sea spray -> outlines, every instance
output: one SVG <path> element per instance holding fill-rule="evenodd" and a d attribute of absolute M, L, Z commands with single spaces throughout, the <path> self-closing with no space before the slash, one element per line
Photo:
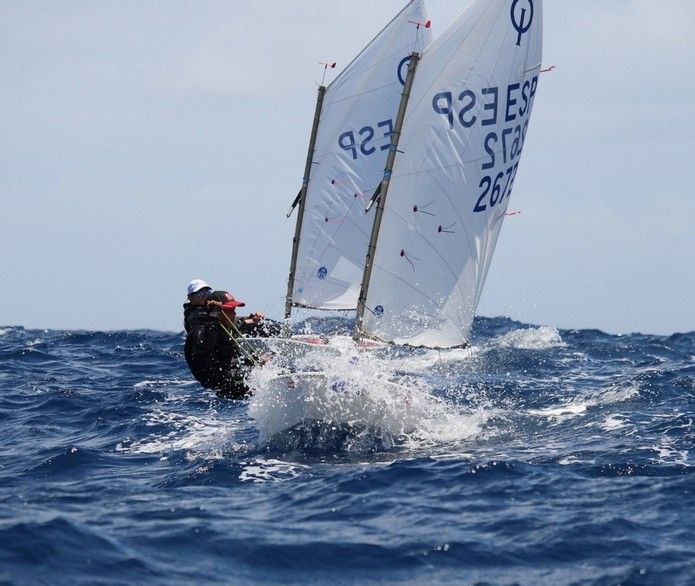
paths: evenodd
<path fill-rule="evenodd" d="M 259 429 L 259 439 L 261 443 L 269 441 L 275 434 L 311 422 L 327 425 L 327 430 L 351 430 L 360 436 L 370 435 L 376 438 L 393 438 L 393 443 L 459 439 L 475 436 L 486 417 L 480 413 L 466 413 L 445 401 L 421 375 L 403 369 L 404 359 L 394 359 L 394 355 L 404 351 L 386 346 L 366 349 L 342 335 L 328 340 L 332 348 L 338 349 L 340 353 L 313 352 L 309 351 L 294 361 L 295 371 L 287 372 L 280 355 L 274 363 L 253 370 L 249 378 L 249 384 L 253 392 L 249 405 L 249 413 L 254 419 Z M 325 439 L 326 433 L 311 435 Z"/>

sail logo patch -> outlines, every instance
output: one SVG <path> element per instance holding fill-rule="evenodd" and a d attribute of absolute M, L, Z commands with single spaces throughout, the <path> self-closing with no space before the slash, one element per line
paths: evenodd
<path fill-rule="evenodd" d="M 322 280 L 326 278 L 328 271 L 326 267 L 320 267 L 317 272 L 317 274 L 318 278 Z"/>
<path fill-rule="evenodd" d="M 374 309 L 373 314 L 374 312 L 375 317 L 380 318 L 383 316 L 384 312 L 384 307 L 381 305 L 377 305 Z"/>
<path fill-rule="evenodd" d="M 533 0 L 513 0 L 510 13 L 511 15 L 511 21 L 514 28 L 518 33 L 516 45 L 520 46 L 522 35 L 529 31 L 534 15 L 534 9 Z"/>

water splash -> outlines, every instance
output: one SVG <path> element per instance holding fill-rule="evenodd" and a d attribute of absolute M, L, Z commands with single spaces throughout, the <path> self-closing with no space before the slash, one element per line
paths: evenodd
<path fill-rule="evenodd" d="M 548 326 L 541 326 L 536 328 L 530 328 L 516 329 L 503 335 L 496 340 L 496 344 L 501 347 L 508 347 L 531 350 L 542 350 L 566 345 L 562 340 L 560 334 L 556 328 Z"/>
<path fill-rule="evenodd" d="M 291 357 L 289 366 L 281 355 L 272 366 L 254 369 L 248 382 L 254 393 L 249 403 L 249 413 L 257 425 L 261 444 L 266 443 L 276 434 L 311 421 L 327 424 L 330 431 L 353 430 L 356 437 L 370 436 L 381 445 L 418 444 L 457 441 L 475 436 L 490 415 L 481 411 L 465 412 L 445 400 L 422 375 L 432 360 L 440 360 L 438 353 L 419 357 L 419 362 L 397 356 L 398 351 L 386 346 L 365 350 L 346 337 L 336 336 L 330 339 L 330 346 L 338 353 L 330 353 L 320 350 Z M 465 359 L 469 354 L 458 352 L 450 356 L 451 362 Z M 304 433 L 315 441 L 317 437 L 325 439 L 331 434 Z M 409 371 L 402 368 L 407 362 Z"/>

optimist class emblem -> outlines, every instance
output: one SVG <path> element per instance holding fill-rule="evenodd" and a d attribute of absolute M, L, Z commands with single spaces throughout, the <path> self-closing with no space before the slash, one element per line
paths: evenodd
<path fill-rule="evenodd" d="M 326 267 L 320 267 L 317 272 L 317 274 L 318 278 L 323 280 L 324 279 L 326 278 L 328 272 Z"/>
<path fill-rule="evenodd" d="M 520 46 L 522 35 L 529 31 L 534 15 L 534 9 L 533 0 L 513 0 L 511 7 L 511 21 L 514 28 L 518 33 L 516 45 Z M 521 2 L 522 6 L 518 11 L 517 8 Z M 526 20 L 527 16 L 527 9 L 528 11 L 528 21 Z"/>
<path fill-rule="evenodd" d="M 374 314 L 377 318 L 381 318 L 383 316 L 384 312 L 384 307 L 381 305 L 377 305 L 374 309 Z"/>
<path fill-rule="evenodd" d="M 405 86 L 405 78 L 406 80 L 409 64 L 411 59 L 410 56 L 405 56 L 400 62 L 397 69 L 397 76 L 399 81 L 401 85 Z"/>

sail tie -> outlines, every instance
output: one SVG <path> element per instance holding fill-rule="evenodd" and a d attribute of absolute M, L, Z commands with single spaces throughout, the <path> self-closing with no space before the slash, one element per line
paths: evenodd
<path fill-rule="evenodd" d="M 417 25 L 417 27 L 418 31 L 421 27 L 428 29 L 431 27 L 431 20 L 428 20 L 424 23 L 418 21 L 408 20 L 408 24 L 409 23 Z"/>
<path fill-rule="evenodd" d="M 324 66 L 324 70 L 321 85 L 325 85 L 325 79 L 327 71 L 329 67 L 333 69 L 336 67 L 336 62 L 329 63 L 319 62 L 319 64 Z"/>
<path fill-rule="evenodd" d="M 433 203 L 435 203 L 432 201 L 424 205 L 418 206 L 416 203 L 413 207 L 413 212 L 416 213 L 422 213 L 435 217 L 437 215 L 425 209 Z"/>
<path fill-rule="evenodd" d="M 407 254 L 404 249 L 401 249 L 400 254 L 400 256 L 404 258 L 409 262 L 411 266 L 413 271 L 415 271 L 415 265 L 413 261 L 420 261 L 420 259 L 413 256 L 412 257 Z"/>
<path fill-rule="evenodd" d="M 499 221 L 506 216 L 515 216 L 521 214 L 521 211 L 514 211 L 512 212 L 504 212 L 500 214 L 496 217 L 494 221 L 495 223 Z"/>

